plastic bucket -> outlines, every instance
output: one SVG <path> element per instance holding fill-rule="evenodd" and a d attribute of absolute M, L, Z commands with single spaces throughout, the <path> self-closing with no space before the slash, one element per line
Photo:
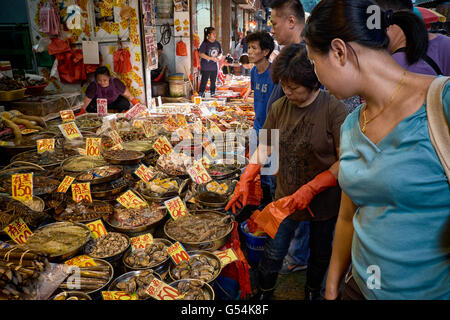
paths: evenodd
<path fill-rule="evenodd" d="M 169 88 L 170 96 L 173 97 L 180 97 L 184 96 L 185 90 L 184 91 L 185 86 L 184 84 L 184 80 L 169 80 Z"/>
<path fill-rule="evenodd" d="M 247 225 L 246 221 L 245 221 L 241 223 L 240 228 L 245 237 L 246 244 L 247 250 L 247 256 L 251 263 L 258 263 L 261 258 L 264 251 L 265 242 L 268 237 L 269 236 L 255 236 L 249 233 L 245 230 L 247 226 Z"/>

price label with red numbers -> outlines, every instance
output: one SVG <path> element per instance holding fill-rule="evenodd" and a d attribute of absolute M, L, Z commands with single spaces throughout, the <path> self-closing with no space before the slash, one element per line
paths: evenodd
<path fill-rule="evenodd" d="M 152 137 L 154 134 L 155 136 L 154 131 L 153 124 L 149 121 L 148 120 L 144 120 L 142 124 L 142 127 L 145 134 L 147 138 Z"/>
<path fill-rule="evenodd" d="M 165 201 L 164 204 L 168 210 L 170 214 L 174 220 L 178 219 L 178 218 L 187 214 L 187 210 L 185 205 L 181 198 L 177 196 L 178 197 Z"/>
<path fill-rule="evenodd" d="M 104 116 L 107 115 L 108 111 L 107 106 L 107 99 L 105 99 L 97 98 L 97 112 L 100 116 Z"/>
<path fill-rule="evenodd" d="M 130 238 L 133 251 L 137 249 L 141 249 L 145 248 L 151 244 L 153 243 L 153 236 L 149 233 L 138 236 Z"/>
<path fill-rule="evenodd" d="M 108 135 L 111 139 L 115 145 L 124 143 L 123 142 L 123 141 L 119 134 L 116 130 L 113 130 L 109 131 Z"/>
<path fill-rule="evenodd" d="M 173 148 L 172 146 L 165 136 L 160 136 L 153 145 L 153 147 L 158 154 L 161 155 L 165 154 L 169 154 L 173 152 Z"/>
<path fill-rule="evenodd" d="M 209 158 L 204 156 L 204 157 L 201 158 L 200 161 L 202 165 L 206 168 L 209 168 L 209 165 L 211 162 Z"/>
<path fill-rule="evenodd" d="M 202 99 L 201 96 L 194 96 L 194 104 L 196 105 L 200 105 L 202 103 Z"/>
<path fill-rule="evenodd" d="M 111 150 L 123 150 L 123 148 L 122 144 L 118 144 L 114 145 L 114 146 L 109 149 Z"/>
<path fill-rule="evenodd" d="M 40 140 L 36 140 L 37 144 L 37 152 L 39 153 L 43 153 L 47 151 L 50 152 L 54 152 L 55 148 L 55 139 L 38 139 Z"/>
<path fill-rule="evenodd" d="M 143 181 L 147 183 L 151 182 L 150 181 L 153 177 L 153 173 L 151 169 L 147 167 L 143 164 L 142 163 L 134 173 Z"/>
<path fill-rule="evenodd" d="M 73 258 L 64 262 L 66 265 L 82 267 L 86 267 L 97 266 L 97 264 L 94 260 L 94 259 L 86 255 L 81 255 Z"/>
<path fill-rule="evenodd" d="M 85 224 L 89 227 L 89 228 L 91 231 L 91 236 L 94 240 L 95 239 L 99 238 L 107 234 L 107 231 L 104 225 L 100 219 L 90 223 Z"/>
<path fill-rule="evenodd" d="M 12 175 L 12 197 L 17 200 L 22 201 L 31 201 L 33 197 L 33 173 L 29 173 L 27 174 L 16 174 Z"/>
<path fill-rule="evenodd" d="M 74 121 L 75 120 L 75 116 L 73 111 L 71 110 L 63 110 L 59 112 L 61 113 L 60 114 L 62 121 L 63 119 L 63 123 L 68 122 Z"/>
<path fill-rule="evenodd" d="M 170 132 L 174 131 L 179 127 L 178 123 L 174 120 L 172 116 L 170 115 L 165 121 L 163 124 L 163 126 L 166 130 Z"/>
<path fill-rule="evenodd" d="M 69 188 L 75 179 L 74 177 L 69 176 L 65 176 L 65 177 L 58 187 L 57 190 L 57 192 L 64 193 L 66 193 Z"/>
<path fill-rule="evenodd" d="M 184 114 L 177 114 L 176 116 L 179 127 L 184 127 L 188 126 L 188 124 L 186 120 L 186 118 Z"/>
<path fill-rule="evenodd" d="M 222 267 L 239 259 L 232 248 L 230 248 L 222 251 L 218 251 L 212 252 L 220 259 Z"/>
<path fill-rule="evenodd" d="M 124 117 L 128 120 L 130 120 L 140 115 L 146 110 L 146 106 L 139 103 L 137 104 L 129 110 L 127 112 Z"/>
<path fill-rule="evenodd" d="M 86 141 L 86 156 L 91 157 L 100 157 L 101 151 L 101 138 L 87 138 Z"/>
<path fill-rule="evenodd" d="M 7 226 L 4 230 L 11 238 L 13 241 L 20 245 L 25 244 L 30 236 L 33 234 L 26 224 L 21 218 L 19 218 Z"/>
<path fill-rule="evenodd" d="M 131 295 L 123 291 L 102 291 L 102 294 L 103 300 L 138 300 L 137 298 L 137 294 L 135 293 L 131 294 Z"/>
<path fill-rule="evenodd" d="M 204 184 L 209 182 L 212 180 L 210 176 L 201 162 L 197 161 L 194 161 L 194 165 L 187 170 L 188 173 L 193 181 L 198 184 Z"/>
<path fill-rule="evenodd" d="M 213 159 L 217 157 L 218 156 L 217 149 L 214 143 L 210 142 L 207 138 L 204 138 L 203 141 L 202 145 L 203 147 L 206 151 L 211 157 Z"/>
<path fill-rule="evenodd" d="M 74 122 L 68 122 L 70 123 L 65 123 L 58 126 L 60 129 L 63 135 L 69 140 L 70 140 L 83 137 L 82 136 L 81 133 L 78 128 Z"/>
<path fill-rule="evenodd" d="M 31 129 L 25 128 L 27 129 L 22 129 L 21 132 L 22 135 L 26 135 L 34 133 L 40 131 L 36 129 Z"/>
<path fill-rule="evenodd" d="M 72 191 L 72 197 L 75 202 L 80 202 L 84 200 L 88 200 L 87 201 L 92 203 L 92 198 L 90 190 L 90 183 L 76 183 L 78 184 L 73 184 L 71 185 Z"/>
<path fill-rule="evenodd" d="M 178 241 L 166 249 L 168 250 L 167 251 L 170 256 L 175 264 L 177 265 L 182 261 L 188 261 L 190 258 L 187 252 L 180 242 L 179 243 Z"/>
<path fill-rule="evenodd" d="M 176 300 L 182 298 L 182 296 L 178 290 L 172 287 L 160 280 L 155 278 L 150 284 L 146 291 L 149 295 L 157 300 Z"/>
<path fill-rule="evenodd" d="M 123 194 L 119 197 L 116 200 L 126 208 L 130 209 L 131 208 L 141 208 L 147 206 L 147 202 L 138 197 L 133 191 L 129 190 Z"/>

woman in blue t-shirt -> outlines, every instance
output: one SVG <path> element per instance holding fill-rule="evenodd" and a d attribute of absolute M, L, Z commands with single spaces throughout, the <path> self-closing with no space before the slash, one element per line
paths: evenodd
<path fill-rule="evenodd" d="M 338 181 L 343 191 L 326 286 L 325 298 L 336 299 L 339 295 L 339 285 L 351 262 L 352 266 L 345 279 L 342 295 L 343 299 L 433 299 L 450 299 L 450 245 L 449 232 L 450 210 L 450 190 L 445 172 L 430 139 L 426 109 L 427 92 L 435 77 L 409 72 L 395 62 L 388 50 L 389 40 L 386 29 L 394 24 L 400 27 L 406 36 L 408 46 L 406 53 L 411 61 L 425 53 L 428 39 L 426 27 L 421 19 L 411 12 L 383 11 L 369 0 L 323 0 L 313 10 L 303 32 L 310 60 L 314 63 L 318 79 L 338 100 L 359 94 L 366 102 L 347 117 L 341 128 L 340 161 Z M 443 116 L 450 120 L 450 84 L 443 91 Z"/>
<path fill-rule="evenodd" d="M 215 94 L 216 87 L 216 83 L 218 72 L 218 63 L 222 54 L 222 49 L 220 43 L 216 39 L 216 30 L 212 27 L 208 27 L 204 29 L 204 40 L 201 45 L 199 49 L 200 64 L 201 72 L 201 82 L 199 91 L 199 95 L 203 97 L 209 79 L 210 81 L 210 90 L 211 96 Z"/>

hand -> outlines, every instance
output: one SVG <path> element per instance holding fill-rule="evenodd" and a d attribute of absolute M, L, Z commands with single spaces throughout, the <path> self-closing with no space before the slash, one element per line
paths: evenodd
<path fill-rule="evenodd" d="M 236 206 L 239 210 L 239 208 L 246 206 L 250 195 L 252 198 L 252 204 L 256 203 L 257 206 L 258 202 L 258 198 L 260 202 L 260 195 L 258 191 L 262 188 L 254 181 L 258 176 L 261 169 L 261 166 L 257 164 L 249 164 L 245 170 L 236 186 L 233 194 L 225 209 L 227 212 L 231 207 L 234 215 L 236 212 Z"/>
<path fill-rule="evenodd" d="M 246 91 L 243 95 L 243 101 L 245 102 L 247 101 L 251 91 L 250 89 L 249 91 L 248 87 Z"/>
<path fill-rule="evenodd" d="M 337 300 L 339 298 L 339 294 L 338 289 L 329 285 L 326 286 L 325 295 L 325 299 L 328 300 Z"/>

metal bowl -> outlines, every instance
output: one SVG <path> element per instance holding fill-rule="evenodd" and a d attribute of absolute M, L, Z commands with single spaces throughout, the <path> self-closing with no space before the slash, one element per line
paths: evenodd
<path fill-rule="evenodd" d="M 90 160 L 92 161 L 94 166 L 92 167 L 95 168 L 107 165 L 107 162 L 103 159 L 102 158 L 98 159 L 91 159 L 85 156 L 77 155 L 79 156 L 74 156 L 66 159 L 62 162 L 61 163 L 61 169 L 66 173 L 72 173 L 74 174 L 91 169 L 93 168 L 84 168 L 79 170 L 73 170 L 73 168 L 68 169 L 67 165 L 73 161 L 82 160 Z"/>
<path fill-rule="evenodd" d="M 118 179 L 122 176 L 123 172 L 123 168 L 120 166 L 102 166 L 104 167 L 100 167 L 92 169 L 87 170 L 77 175 L 76 180 L 80 182 L 88 182 L 92 185 L 100 184 L 109 182 Z M 99 170 L 109 168 L 111 167 L 120 169 L 118 172 L 107 176 L 98 178 L 90 179 L 82 179 L 81 176 L 90 172 L 93 170 Z"/>
<path fill-rule="evenodd" d="M 181 279 L 183 280 L 179 280 L 169 283 L 170 286 L 176 289 L 177 289 L 179 283 L 184 282 L 188 282 L 193 280 L 198 281 L 201 283 L 202 283 L 202 289 L 209 297 L 210 298 L 206 300 L 214 300 L 215 298 L 215 294 L 213 288 L 207 283 L 203 281 L 196 279 Z"/>
<path fill-rule="evenodd" d="M 38 164 L 43 168 L 47 170 L 50 170 L 56 168 L 61 165 L 62 162 L 66 159 L 74 155 L 75 154 L 73 151 L 67 150 L 68 154 L 63 154 L 64 159 L 60 160 L 57 158 L 53 158 L 53 162 L 46 164 L 42 164 L 36 163 Z M 10 162 L 12 163 L 16 161 L 30 161 L 30 159 L 33 155 L 37 155 L 37 151 L 35 150 L 30 150 L 18 154 L 11 158 Z M 56 149 L 55 152 L 62 150 L 63 149 Z M 31 161 L 35 163 L 37 162 L 35 161 Z"/>
<path fill-rule="evenodd" d="M 119 252 L 109 256 L 98 257 L 91 254 L 91 249 L 94 244 L 95 244 L 95 240 L 92 240 L 87 243 L 85 247 L 85 254 L 93 258 L 103 259 L 104 260 L 110 263 L 115 263 L 121 260 L 122 257 L 124 253 L 128 250 L 131 245 L 131 241 L 129 237 L 125 234 L 119 233 L 127 239 L 127 245 L 124 249 Z"/>
<path fill-rule="evenodd" d="M 127 250 L 123 256 L 122 260 L 124 265 L 128 271 L 135 271 L 148 269 L 152 269 L 156 272 L 159 273 L 165 269 L 168 265 L 170 261 L 170 256 L 169 256 L 163 261 L 159 263 L 145 267 L 134 267 L 127 264 L 126 259 L 132 252 L 131 248 Z M 154 240 L 153 238 L 153 243 L 163 243 L 168 247 L 169 247 L 173 244 L 169 240 L 161 238 L 155 238 Z"/>
<path fill-rule="evenodd" d="M 207 251 L 200 250 L 198 251 L 189 251 L 187 252 L 190 258 L 191 259 L 196 256 L 205 256 L 218 262 L 218 269 L 215 273 L 214 277 L 206 283 L 212 283 L 220 274 L 222 269 L 222 265 L 220 260 L 214 253 Z M 175 263 L 171 263 L 170 267 L 169 268 L 169 277 L 175 281 L 180 280 L 184 280 L 182 279 L 176 279 L 172 272 L 175 267 Z"/>
<path fill-rule="evenodd" d="M 208 241 L 198 242 L 187 242 L 176 238 L 171 235 L 167 232 L 167 227 L 169 223 L 173 223 L 173 219 L 169 219 L 164 226 L 164 233 L 168 239 L 174 242 L 178 241 L 188 250 L 194 251 L 197 250 L 214 251 L 218 249 L 227 243 L 229 239 L 231 233 L 233 229 L 233 223 L 230 223 L 229 228 L 225 235 L 218 239 Z M 195 214 L 200 214 L 209 212 L 213 212 L 217 214 L 224 216 L 222 217 L 229 216 L 234 221 L 234 217 L 219 211 L 209 210 L 197 210 L 190 213 Z"/>
<path fill-rule="evenodd" d="M 94 217 L 78 220 L 73 220 L 73 218 L 67 219 L 65 219 L 64 215 L 65 213 L 65 209 L 67 208 L 67 204 L 66 202 L 66 206 L 62 212 L 54 217 L 56 221 L 66 221 L 83 223 L 87 223 L 95 221 L 104 218 L 108 215 L 112 213 L 112 206 L 108 203 L 104 201 L 97 200 L 93 200 L 92 204 L 96 207 L 100 207 L 102 209 L 95 209 L 94 207 L 94 211 L 98 211 L 98 215 Z M 73 203 L 73 200 L 69 200 L 67 201 L 72 201 Z"/>
<path fill-rule="evenodd" d="M 50 298 L 50 300 L 69 300 L 66 298 L 75 297 L 79 299 L 72 299 L 75 300 L 82 300 L 80 299 L 88 300 L 92 300 L 92 299 L 87 293 L 80 291 L 64 291 Z M 63 299 L 57 299 L 59 298 L 65 298 Z"/>
<path fill-rule="evenodd" d="M 113 280 L 110 284 L 108 288 L 108 291 L 121 291 L 116 287 L 118 283 L 125 281 L 135 276 L 137 276 L 146 271 L 148 270 L 140 270 L 138 271 L 131 271 L 123 274 L 117 278 Z M 158 273 L 154 272 L 153 273 L 154 275 L 157 279 L 162 281 L 161 277 Z M 152 298 L 149 295 L 148 298 L 144 299 L 145 300 Z"/>
<path fill-rule="evenodd" d="M 126 159 L 121 159 L 113 158 L 108 151 L 103 154 L 104 159 L 108 162 L 108 163 L 120 165 L 133 165 L 137 164 L 145 157 L 145 153 L 137 151 L 128 151 L 135 153 L 135 155 Z"/>
<path fill-rule="evenodd" d="M 195 201 L 202 206 L 208 208 L 225 208 L 227 203 L 228 203 L 230 197 L 229 196 L 221 195 L 217 193 L 208 191 L 203 192 L 199 193 L 195 196 Z"/>

